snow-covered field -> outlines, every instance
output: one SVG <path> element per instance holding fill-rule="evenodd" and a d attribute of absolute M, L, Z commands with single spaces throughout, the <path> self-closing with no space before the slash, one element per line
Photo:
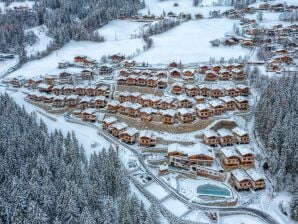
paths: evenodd
<path fill-rule="evenodd" d="M 16 55 L 14 59 L 4 60 L 5 61 L 0 61 L 0 76 L 1 76 L 8 71 L 11 67 L 15 66 L 18 62 L 18 58 Z"/>
<path fill-rule="evenodd" d="M 179 201 L 171 197 L 166 200 L 162 202 L 162 205 L 168 210 L 172 213 L 176 215 L 177 216 L 181 216 L 185 214 L 185 213 L 189 211 L 189 209 L 186 205 Z"/>
<path fill-rule="evenodd" d="M 39 26 L 26 30 L 26 32 L 33 31 L 34 33 L 38 38 L 34 44 L 32 45 L 27 45 L 25 49 L 27 53 L 27 56 L 35 55 L 37 52 L 41 52 L 47 49 L 47 47 L 53 39 L 47 35 L 48 30 L 46 26 L 42 25 L 43 26 Z"/>
<path fill-rule="evenodd" d="M 223 46 L 216 47 L 212 47 L 210 41 L 217 38 L 223 38 L 224 34 L 233 30 L 234 21 L 222 18 L 223 19 L 206 19 L 195 21 L 191 21 L 184 23 L 177 27 L 176 27 L 169 31 L 159 35 L 153 36 L 153 47 L 135 58 L 136 61 L 144 62 L 148 62 L 152 64 L 164 63 L 168 63 L 173 60 L 180 61 L 183 63 L 188 63 L 209 61 L 209 57 L 214 57 L 219 60 L 223 56 L 226 60 L 232 57 L 245 56 L 250 52 L 246 49 L 244 49 L 240 46 L 227 47 Z"/>
<path fill-rule="evenodd" d="M 245 215 L 231 215 L 229 216 L 225 216 L 220 218 L 220 223 L 223 224 L 266 224 L 262 220 L 256 217 Z"/>
<path fill-rule="evenodd" d="M 124 20 L 113 20 L 106 25 L 102 27 L 95 32 L 97 32 L 102 36 L 103 36 L 106 41 L 107 41 L 128 40 L 137 37 L 140 33 L 140 31 L 145 24 L 147 24 L 148 23 L 140 22 L 136 22 Z"/>
<path fill-rule="evenodd" d="M 164 189 L 163 187 L 154 182 L 144 188 L 158 199 L 160 200 L 167 196 L 168 194 Z"/>
<path fill-rule="evenodd" d="M 39 60 L 36 60 L 25 64 L 21 68 L 10 75 L 10 77 L 14 77 L 22 75 L 28 78 L 38 75 L 53 74 L 58 74 L 60 70 L 58 68 L 58 62 L 62 60 L 69 61 L 73 61 L 73 58 L 78 55 L 85 55 L 91 58 L 99 61 L 103 55 L 110 55 L 119 53 L 127 55 L 131 55 L 138 49 L 142 49 L 144 43 L 142 39 L 128 39 L 130 40 L 114 41 L 110 41 L 98 43 L 86 41 L 78 41 L 80 42 L 72 41 L 67 44 L 62 48 Z"/>
<path fill-rule="evenodd" d="M 190 212 L 183 217 L 186 220 L 202 223 L 210 223 L 210 219 L 205 215 L 205 213 L 199 210 L 194 210 Z"/>

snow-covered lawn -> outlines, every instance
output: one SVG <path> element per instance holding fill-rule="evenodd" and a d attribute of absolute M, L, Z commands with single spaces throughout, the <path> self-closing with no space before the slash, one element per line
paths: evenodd
<path fill-rule="evenodd" d="M 36 27 L 26 30 L 26 32 L 33 31 L 34 33 L 38 38 L 36 42 L 32 45 L 27 45 L 26 48 L 27 56 L 35 55 L 37 52 L 41 52 L 47 49 L 47 47 L 53 39 L 47 35 L 48 30 L 46 26 L 43 25 L 41 26 Z"/>
<path fill-rule="evenodd" d="M 182 24 L 165 33 L 159 35 L 153 36 L 153 44 L 152 48 L 135 58 L 136 61 L 143 62 L 148 62 L 152 64 L 164 63 L 168 63 L 173 60 L 180 61 L 183 63 L 188 63 L 208 61 L 210 57 L 214 57 L 219 60 L 222 56 L 226 59 L 233 57 L 244 56 L 250 52 L 240 46 L 226 47 L 227 46 L 212 47 L 210 41 L 217 38 L 223 38 L 225 33 L 232 31 L 234 22 L 235 21 L 223 18 L 221 19 L 206 19 L 195 21 L 190 21 Z"/>
<path fill-rule="evenodd" d="M 158 199 L 160 200 L 167 196 L 168 194 L 164 189 L 163 187 L 158 184 L 154 182 L 151 183 L 151 184 L 145 187 L 145 189 Z"/>
<path fill-rule="evenodd" d="M 27 78 L 32 77 L 37 75 L 54 74 L 52 75 L 58 74 L 61 70 L 58 69 L 58 62 L 62 60 L 69 61 L 73 61 L 73 58 L 78 55 L 85 55 L 91 58 L 99 61 L 103 55 L 110 55 L 119 53 L 127 55 L 131 55 L 138 49 L 142 49 L 144 43 L 142 39 L 128 39 L 130 40 L 114 41 L 110 41 L 99 43 L 92 42 L 86 41 L 78 41 L 80 42 L 72 41 L 67 44 L 62 48 L 39 60 L 36 60 L 25 64 L 18 70 L 12 73 L 10 77 L 15 77 L 21 75 L 25 76 Z"/>
<path fill-rule="evenodd" d="M 88 159 L 94 151 L 96 152 L 100 151 L 104 148 L 108 149 L 110 144 L 102 137 L 97 134 L 96 130 L 90 127 L 84 126 L 79 124 L 71 123 L 67 122 L 62 115 L 56 116 L 49 113 L 49 116 L 57 118 L 57 121 L 53 121 L 53 120 L 39 113 L 36 113 L 38 118 L 43 120 L 46 124 L 49 130 L 49 131 L 53 131 L 57 129 L 61 130 L 63 134 L 68 134 L 66 133 L 74 131 L 79 141 L 79 143 L 83 145 L 85 149 Z M 38 110 L 43 111 L 29 103 L 24 100 L 25 94 L 19 91 L 13 92 L 7 91 L 12 98 L 21 106 L 25 105 L 24 106 L 26 110 L 30 113 Z M 98 146 L 94 148 L 90 145 L 95 142 L 98 142 Z M 6 90 L 2 87 L 0 87 L 0 93 L 2 93 Z"/>
<path fill-rule="evenodd" d="M 125 40 L 134 38 L 139 35 L 142 28 L 146 23 L 142 22 L 136 22 L 125 20 L 113 20 L 106 25 L 102 27 L 95 32 L 97 32 L 102 36 L 103 36 L 106 41 Z"/>
<path fill-rule="evenodd" d="M 223 224 L 266 224 L 262 220 L 256 217 L 247 215 L 229 215 L 231 216 L 226 216 L 220 217 L 220 223 Z"/>
<path fill-rule="evenodd" d="M 189 209 L 183 202 L 182 204 L 182 202 L 171 197 L 166 200 L 162 202 L 162 205 L 168 210 L 176 216 L 181 216 L 190 210 Z"/>

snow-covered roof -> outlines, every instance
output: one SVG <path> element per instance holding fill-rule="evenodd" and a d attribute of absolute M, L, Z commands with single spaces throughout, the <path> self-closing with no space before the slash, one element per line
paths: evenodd
<path fill-rule="evenodd" d="M 227 129 L 223 128 L 221 129 L 220 129 L 216 132 L 218 133 L 220 137 L 227 137 L 231 136 L 232 138 L 233 134 L 231 133 L 232 132 Z"/>
<path fill-rule="evenodd" d="M 231 170 L 232 175 L 240 182 L 246 180 L 250 180 L 250 178 L 244 170 L 240 169 L 236 169 L 232 171 Z"/>
<path fill-rule="evenodd" d="M 176 113 L 176 111 L 172 109 L 167 109 L 169 110 L 160 110 L 160 113 L 165 116 L 165 115 L 168 116 L 174 117 Z"/>
<path fill-rule="evenodd" d="M 42 88 L 46 89 L 50 87 L 52 85 L 49 85 L 45 83 L 41 83 L 36 87 L 38 88 Z"/>
<path fill-rule="evenodd" d="M 208 102 L 212 107 L 214 107 L 223 106 L 223 102 L 217 99 L 213 100 L 212 100 Z"/>
<path fill-rule="evenodd" d="M 248 101 L 248 98 L 246 97 L 240 96 L 239 96 L 235 97 L 235 99 L 236 101 L 241 103 L 242 102 Z"/>
<path fill-rule="evenodd" d="M 120 92 L 119 95 L 120 96 L 126 97 L 130 95 L 130 93 L 126 91 L 124 92 Z"/>
<path fill-rule="evenodd" d="M 198 87 L 192 84 L 188 84 L 184 86 L 186 87 L 184 88 L 189 89 L 197 89 Z"/>
<path fill-rule="evenodd" d="M 104 119 L 103 122 L 108 123 L 106 124 L 111 124 L 117 121 L 117 118 L 115 117 L 108 117 Z"/>
<path fill-rule="evenodd" d="M 230 102 L 234 102 L 235 101 L 232 97 L 228 96 L 223 96 L 225 97 L 219 97 L 219 99 L 226 103 Z"/>
<path fill-rule="evenodd" d="M 195 112 L 196 111 L 192 108 L 180 108 L 176 111 L 183 116 L 188 115 L 193 115 Z"/>
<path fill-rule="evenodd" d="M 172 84 L 172 87 L 176 86 L 181 87 L 183 87 L 183 83 L 179 83 L 175 82 L 177 83 Z"/>
<path fill-rule="evenodd" d="M 139 134 L 140 139 L 141 138 L 144 137 L 148 138 L 152 138 L 156 139 L 156 137 L 153 132 L 154 131 L 148 130 L 141 130 Z"/>
<path fill-rule="evenodd" d="M 197 103 L 196 108 L 201 111 L 202 110 L 210 109 L 209 105 L 204 103 L 202 104 L 198 104 Z"/>
<path fill-rule="evenodd" d="M 156 109 L 149 107 L 144 107 L 140 109 L 140 112 L 143 113 L 149 114 L 156 113 Z"/>
<path fill-rule="evenodd" d="M 70 95 L 65 98 L 68 100 L 77 100 L 78 99 L 78 95 Z"/>
<path fill-rule="evenodd" d="M 251 169 L 246 170 L 246 172 L 250 178 L 254 181 L 264 180 L 264 177 L 257 172 L 254 168 L 249 168 Z"/>
<path fill-rule="evenodd" d="M 108 104 L 108 105 L 113 106 L 117 106 L 121 103 L 117 100 L 111 100 Z"/>
<path fill-rule="evenodd" d="M 126 123 L 122 122 L 118 122 L 113 124 L 112 123 L 111 128 L 114 128 L 118 130 L 122 130 L 128 127 L 128 125 Z"/>
<path fill-rule="evenodd" d="M 228 148 L 223 148 L 222 147 L 221 152 L 226 158 L 235 157 L 233 156 L 238 157 L 238 155 L 234 148 L 232 147 Z"/>
<path fill-rule="evenodd" d="M 236 127 L 232 129 L 232 132 L 238 135 L 239 136 L 243 136 L 248 134 L 249 133 L 245 130 L 238 128 L 240 127 Z"/>
<path fill-rule="evenodd" d="M 138 132 L 139 131 L 135 128 L 128 127 L 125 131 L 124 130 L 122 134 L 126 134 L 130 136 L 133 136 L 137 134 Z"/>
<path fill-rule="evenodd" d="M 187 155 L 188 156 L 200 155 L 201 154 L 214 158 L 215 158 L 214 152 L 212 148 L 208 146 L 201 143 L 197 143 L 193 145 L 185 146 L 177 143 L 173 143 L 173 144 L 168 145 L 168 152 L 179 152 Z"/>
<path fill-rule="evenodd" d="M 87 96 L 85 96 L 79 101 L 82 102 L 91 102 L 92 100 L 92 98 Z"/>
<path fill-rule="evenodd" d="M 85 110 L 81 112 L 84 113 L 89 114 L 93 114 L 97 111 L 93 108 L 87 108 L 89 109 L 85 109 Z"/>
<path fill-rule="evenodd" d="M 166 96 L 162 96 L 160 100 L 160 104 L 162 102 L 169 103 L 170 104 L 176 100 L 176 98 Z"/>
<path fill-rule="evenodd" d="M 238 153 L 242 156 L 244 156 L 250 154 L 254 154 L 254 153 L 250 147 L 249 145 L 238 145 L 235 147 Z"/>
<path fill-rule="evenodd" d="M 210 129 L 208 130 L 203 131 L 203 135 L 207 138 L 214 137 L 218 137 L 217 133 L 214 131 Z"/>
<path fill-rule="evenodd" d="M 106 97 L 104 96 L 96 96 L 94 99 L 94 101 L 100 100 L 101 101 L 105 101 L 106 99 Z"/>

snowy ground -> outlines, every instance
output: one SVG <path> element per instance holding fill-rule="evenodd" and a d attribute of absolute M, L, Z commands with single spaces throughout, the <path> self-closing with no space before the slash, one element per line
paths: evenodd
<path fill-rule="evenodd" d="M 182 217 L 186 220 L 202 223 L 210 223 L 210 219 L 205 215 L 205 213 L 199 210 L 194 210 L 190 212 L 184 216 Z"/>
<path fill-rule="evenodd" d="M 162 205 L 168 210 L 172 213 L 176 215 L 177 216 L 181 216 L 190 210 L 189 209 L 184 203 L 183 203 L 178 200 L 175 199 L 171 197 L 166 200 L 162 202 Z"/>
<path fill-rule="evenodd" d="M 245 215 L 231 215 L 229 216 L 224 216 L 220 218 L 220 223 L 223 224 L 264 224 L 266 223 L 256 217 Z"/>
<path fill-rule="evenodd" d="M 211 40 L 224 37 L 224 34 L 233 30 L 234 21 L 223 18 L 221 19 L 206 19 L 186 22 L 174 28 L 169 31 L 159 35 L 153 36 L 153 47 L 135 58 L 136 61 L 143 62 L 148 62 L 152 64 L 157 64 L 162 63 L 166 64 L 173 60 L 184 63 L 189 63 L 209 61 L 209 57 L 214 57 L 219 60 L 223 56 L 226 60 L 232 57 L 245 56 L 250 52 L 246 49 L 244 49 L 240 46 L 226 47 L 225 46 L 213 47 L 210 43 Z"/>
<path fill-rule="evenodd" d="M 85 55 L 91 58 L 99 61 L 103 55 L 110 55 L 119 53 L 127 55 L 131 55 L 138 49 L 142 49 L 144 43 L 142 39 L 128 39 L 130 40 L 114 41 L 110 41 L 99 43 L 90 42 L 86 41 L 78 41 L 80 42 L 72 41 L 67 44 L 62 48 L 52 53 L 48 56 L 41 59 L 29 62 L 24 65 L 18 70 L 12 73 L 9 77 L 15 77 L 21 75 L 25 76 L 27 78 L 32 77 L 37 75 L 54 74 L 52 75 L 58 74 L 61 70 L 58 69 L 58 62 L 62 60 L 69 61 L 73 61 L 73 58 L 78 55 Z"/>
<path fill-rule="evenodd" d="M 154 182 L 149 185 L 145 187 L 145 189 L 158 199 L 160 200 L 167 196 L 168 196 L 168 194 L 164 189 L 163 187 Z"/>
<path fill-rule="evenodd" d="M 137 22 L 126 20 L 113 20 L 106 25 L 102 27 L 95 32 L 97 32 L 102 36 L 103 36 L 106 41 L 111 41 L 126 40 L 131 39 L 137 37 L 140 33 L 140 31 L 145 24 L 147 24 L 148 23 L 141 22 Z"/>
<path fill-rule="evenodd" d="M 97 152 L 102 150 L 104 148 L 109 149 L 109 143 L 102 137 L 97 134 L 95 129 L 85 126 L 77 124 L 67 122 L 62 115 L 56 116 L 49 114 L 49 116 L 57 118 L 57 121 L 54 121 L 45 116 L 40 114 L 41 113 L 36 113 L 39 119 L 42 119 L 46 124 L 50 132 L 56 129 L 60 129 L 65 135 L 68 132 L 74 131 L 80 143 L 84 146 L 86 153 L 87 157 L 89 158 L 93 152 Z M 20 105 L 25 107 L 26 111 L 30 113 L 40 109 L 25 101 L 24 100 L 25 94 L 19 91 L 13 92 L 11 91 L 7 91 L 12 98 Z M 90 145 L 95 142 L 98 142 L 98 146 L 94 148 Z M 2 87 L 0 87 L 0 93 L 2 93 L 6 90 Z"/>
<path fill-rule="evenodd" d="M 41 52 L 47 49 L 47 47 L 50 43 L 52 40 L 52 38 L 48 36 L 47 35 L 48 30 L 46 26 L 43 25 L 41 26 L 36 27 L 26 30 L 26 32 L 33 31 L 34 33 L 38 38 L 36 42 L 32 45 L 27 45 L 26 48 L 27 56 L 29 56 L 37 54 L 37 52 Z"/>

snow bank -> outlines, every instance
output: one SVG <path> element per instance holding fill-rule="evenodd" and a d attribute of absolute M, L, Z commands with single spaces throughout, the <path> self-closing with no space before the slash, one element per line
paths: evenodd
<path fill-rule="evenodd" d="M 220 218 L 221 224 L 232 224 L 230 223 L 237 224 L 266 224 L 262 220 L 256 217 L 247 215 L 232 215 L 230 216 L 225 216 Z"/>
<path fill-rule="evenodd" d="M 176 216 L 180 217 L 181 216 L 190 210 L 189 209 L 183 202 L 182 204 L 182 202 L 171 197 L 163 202 L 162 201 L 162 205 L 168 210 Z"/>

